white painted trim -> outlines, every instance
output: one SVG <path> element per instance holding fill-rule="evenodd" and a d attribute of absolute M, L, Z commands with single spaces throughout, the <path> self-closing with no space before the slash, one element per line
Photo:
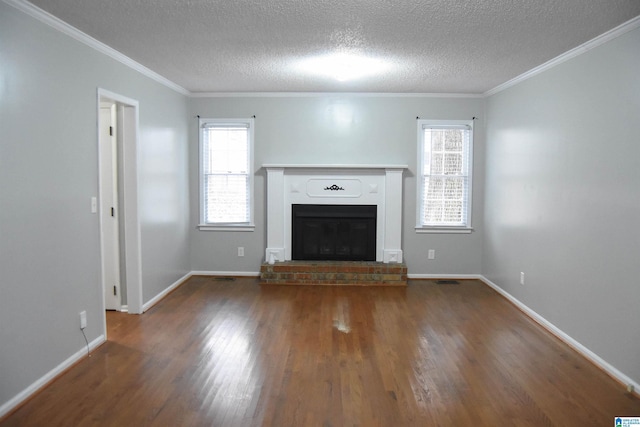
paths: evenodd
<path fill-rule="evenodd" d="M 636 382 L 632 379 L 607 362 L 595 353 L 570 336 L 530 308 L 484 276 L 479 276 L 480 280 L 504 297 L 513 304 L 525 314 L 541 326 L 580 354 L 617 381 L 627 386 L 632 385 L 635 390 L 640 390 L 640 384 Z"/>
<path fill-rule="evenodd" d="M 225 231 L 246 232 L 251 232 L 255 231 L 255 225 L 251 224 L 252 225 L 239 225 L 219 226 L 215 226 L 208 224 L 199 224 L 197 227 L 198 230 L 203 231 L 222 231 L 227 232 Z"/>
<path fill-rule="evenodd" d="M 147 311 L 158 303 L 172 291 L 184 283 L 193 276 L 222 276 L 229 277 L 227 276 L 240 277 L 260 277 L 260 272 L 243 272 L 221 271 L 191 271 L 176 281 L 143 305 L 142 312 L 143 313 Z"/>
<path fill-rule="evenodd" d="M 416 233 L 472 233 L 473 191 L 473 178 L 475 122 L 475 116 L 472 120 L 454 119 L 443 120 L 435 119 L 417 119 L 417 150 L 416 157 L 417 161 L 416 178 L 416 214 L 415 219 L 416 223 L 415 228 Z M 463 224 L 459 225 L 442 225 L 422 224 L 423 215 L 422 208 L 424 205 L 424 181 L 425 145 L 427 144 L 425 140 L 425 129 L 431 127 L 441 128 L 446 126 L 457 127 L 466 126 L 469 133 L 468 140 L 468 148 L 466 158 L 467 167 L 466 176 L 468 181 L 466 199 L 466 217 Z"/>
<path fill-rule="evenodd" d="M 414 93 L 370 92 L 192 92 L 188 95 L 193 98 L 224 98 L 228 97 L 243 98 L 253 97 L 260 98 L 302 98 L 325 97 L 365 97 L 370 98 L 374 97 L 393 98 L 483 98 L 486 96 L 482 94 L 454 93 Z"/>
<path fill-rule="evenodd" d="M 303 165 L 265 164 L 261 167 L 266 170 L 267 178 L 266 198 L 267 202 L 267 241 L 264 261 L 287 261 L 293 259 L 292 230 L 292 206 L 298 204 L 351 205 L 375 205 L 377 210 L 375 261 L 387 263 L 403 262 L 402 241 L 401 237 L 403 180 L 405 165 L 356 165 L 352 168 L 347 165 Z M 344 192 L 339 194 L 327 193 L 337 181 L 346 188 L 339 188 Z"/>
<path fill-rule="evenodd" d="M 427 279 L 431 280 L 442 279 L 477 279 L 493 289 L 546 330 L 566 344 L 614 379 L 627 387 L 633 385 L 634 393 L 637 396 L 640 389 L 640 384 L 623 373 L 589 349 L 544 318 L 497 285 L 482 275 L 474 274 L 408 274 L 408 279 Z"/>
<path fill-rule="evenodd" d="M 577 47 L 566 52 L 524 73 L 481 94 L 469 93 L 397 93 L 375 92 L 191 92 L 107 45 L 90 36 L 49 13 L 25 0 L 0 0 L 5 3 L 82 43 L 104 54 L 155 81 L 181 94 L 194 98 L 218 98 L 233 97 L 238 98 L 247 97 L 268 98 L 277 97 L 284 98 L 307 97 L 334 97 L 338 96 L 359 97 L 389 97 L 412 98 L 485 98 L 493 95 L 598 46 L 640 26 L 640 15 Z"/>
<path fill-rule="evenodd" d="M 252 232 L 256 229 L 254 221 L 255 217 L 255 166 L 254 162 L 255 154 L 255 117 L 245 118 L 200 118 L 198 115 L 198 146 L 199 200 L 199 224 L 197 228 L 202 231 L 235 231 Z M 205 171 L 203 159 L 205 158 L 204 137 L 204 131 L 210 124 L 222 126 L 237 125 L 246 126 L 247 132 L 248 144 L 247 163 L 248 167 L 249 217 L 247 222 L 237 223 L 207 223 L 205 216 L 205 207 L 206 203 L 205 190 Z"/>
<path fill-rule="evenodd" d="M 587 52 L 588 51 L 616 38 L 630 31 L 640 27 L 640 15 L 606 32 L 601 35 L 554 58 L 518 76 L 487 91 L 482 96 L 489 97 L 526 80 L 534 76 L 552 68 L 568 60 Z"/>
<path fill-rule="evenodd" d="M 53 380 L 67 369 L 79 361 L 87 356 L 87 347 L 83 345 L 81 349 L 50 371 L 30 385 L 25 389 L 3 404 L 0 408 L 0 419 L 15 409 L 47 385 Z M 89 343 L 89 350 L 90 352 L 106 341 L 105 335 L 101 335 Z"/>
<path fill-rule="evenodd" d="M 125 104 L 130 106 L 139 107 L 139 101 L 116 93 L 102 88 L 98 88 L 98 94 L 99 98 L 106 98 L 110 101 L 117 103 Z"/>
<path fill-rule="evenodd" d="M 122 170 L 124 182 L 124 223 L 125 237 L 122 243 L 125 248 L 125 274 L 127 282 L 127 292 L 128 312 L 138 314 L 143 312 L 142 278 L 141 257 L 141 229 L 138 208 L 138 174 L 139 140 L 140 133 L 139 124 L 139 102 L 135 100 L 98 87 L 97 92 L 97 106 L 96 113 L 99 119 L 99 110 L 103 99 L 117 104 L 133 111 L 126 111 L 120 126 L 125 137 L 122 156 Z M 99 141 L 99 120 L 96 120 L 96 145 Z M 105 323 L 105 336 L 106 334 L 106 321 Z M 104 288 L 102 283 L 102 293 Z"/>
<path fill-rule="evenodd" d="M 419 234 L 471 234 L 474 230 L 473 228 L 461 227 L 457 228 L 453 227 L 446 228 L 446 227 L 439 228 L 433 227 L 423 227 L 415 226 L 415 232 Z"/>
<path fill-rule="evenodd" d="M 388 170 L 400 170 L 409 169 L 408 165 L 395 165 L 373 164 L 263 164 L 261 168 L 268 169 L 278 168 L 299 169 L 365 169 Z"/>
<path fill-rule="evenodd" d="M 187 273 L 182 277 L 166 288 L 150 300 L 142 305 L 142 313 L 146 312 L 160 301 L 165 297 L 172 291 L 177 288 L 189 279 L 192 275 L 192 273 Z"/>
<path fill-rule="evenodd" d="M 257 272 L 225 271 L 191 271 L 191 276 L 207 276 L 230 277 L 259 277 L 261 273 Z"/>
<path fill-rule="evenodd" d="M 102 313 L 107 309 L 106 282 L 106 273 L 105 258 L 107 257 L 105 249 L 106 241 L 104 233 L 105 225 L 105 195 L 103 194 L 104 186 L 103 178 L 104 170 L 105 156 L 103 156 L 103 126 L 105 125 L 102 112 L 108 108 L 109 114 L 108 125 L 115 127 L 113 113 L 116 105 L 112 102 L 104 101 L 98 92 L 97 119 L 97 134 L 98 170 L 98 213 L 100 237 L 100 266 L 101 278 L 102 300 Z M 119 292 L 117 303 L 110 304 L 109 309 L 117 309 L 119 312 L 121 308 L 121 293 Z M 113 160 L 113 151 L 109 150 L 108 158 L 109 162 L 117 162 L 117 156 Z M 106 320 L 104 323 L 104 333 L 106 336 Z M 108 196 L 109 200 L 113 197 L 113 191 L 112 194 Z M 116 135 L 111 135 L 110 138 L 114 139 Z M 114 296 L 115 294 L 116 286 L 114 286 Z M 120 260 L 118 257 L 118 265 Z M 102 104 L 107 104 L 108 106 Z"/>
<path fill-rule="evenodd" d="M 128 67 L 157 82 L 179 93 L 187 96 L 191 94 L 188 90 L 180 86 L 107 45 L 79 30 L 40 8 L 24 0 L 1 0 L 30 16 L 62 33 L 106 55 Z"/>
<path fill-rule="evenodd" d="M 483 280 L 483 276 L 476 274 L 408 274 L 408 279 L 412 279 L 421 280 L 419 279 L 427 280 L 450 279 L 470 280 L 469 279 Z"/>
<path fill-rule="evenodd" d="M 493 289 L 513 304 L 525 314 L 555 336 L 575 350 L 620 383 L 633 386 L 635 390 L 640 390 L 639 384 L 568 335 L 484 276 L 477 274 L 409 274 L 408 279 L 477 279 Z M 84 346 L 74 354 L 0 407 L 0 418 L 8 414 L 44 387 L 52 380 L 86 355 L 86 349 Z M 193 276 L 223 276 L 246 277 L 259 277 L 259 272 L 204 271 L 191 271 L 159 294 L 155 298 L 144 305 L 146 311 L 180 285 Z M 101 335 L 89 344 L 90 352 L 106 341 L 105 335 Z"/>

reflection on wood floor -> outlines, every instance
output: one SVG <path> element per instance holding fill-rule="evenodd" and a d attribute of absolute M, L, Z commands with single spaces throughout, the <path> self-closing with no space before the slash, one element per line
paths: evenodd
<path fill-rule="evenodd" d="M 640 416 L 640 400 L 627 394 L 620 385 L 541 328 L 487 286 L 477 281 L 463 281 L 457 285 L 439 285 L 429 281 L 411 281 L 406 288 L 259 286 L 257 278 L 222 281 L 207 277 L 194 277 L 142 316 L 108 312 L 108 341 L 0 424 L 6 426 L 508 426 L 612 426 L 614 416 Z"/>

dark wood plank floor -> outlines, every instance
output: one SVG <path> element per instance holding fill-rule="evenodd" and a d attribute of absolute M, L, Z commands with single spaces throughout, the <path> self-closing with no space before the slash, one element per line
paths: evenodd
<path fill-rule="evenodd" d="M 626 393 L 623 387 L 537 325 L 491 289 L 476 281 L 464 281 L 458 285 L 440 285 L 427 281 L 413 281 L 405 288 L 317 287 L 261 287 L 255 279 L 238 279 L 233 282 L 195 276 L 142 316 L 108 312 L 108 342 L 67 372 L 0 424 L 4 426 L 510 426 L 612 426 L 614 416 L 640 416 L 640 400 Z"/>

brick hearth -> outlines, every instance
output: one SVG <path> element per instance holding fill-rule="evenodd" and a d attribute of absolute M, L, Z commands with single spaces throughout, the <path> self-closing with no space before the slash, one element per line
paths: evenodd
<path fill-rule="evenodd" d="M 334 285 L 367 286 L 407 286 L 407 268 L 405 263 L 391 263 L 348 261 L 287 261 L 285 262 L 278 262 L 272 265 L 267 263 L 262 264 L 260 276 L 261 284 L 276 285 Z"/>

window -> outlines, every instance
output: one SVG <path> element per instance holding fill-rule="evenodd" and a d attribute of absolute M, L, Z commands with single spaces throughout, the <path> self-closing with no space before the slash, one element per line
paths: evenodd
<path fill-rule="evenodd" d="M 418 154 L 419 174 L 416 230 L 420 232 L 471 232 L 471 191 L 472 169 L 473 121 L 448 121 L 418 120 L 419 150 Z"/>
<path fill-rule="evenodd" d="M 200 230 L 236 230 L 253 231 L 253 173 L 252 169 L 253 127 L 253 119 L 200 119 L 200 226 Z"/>

